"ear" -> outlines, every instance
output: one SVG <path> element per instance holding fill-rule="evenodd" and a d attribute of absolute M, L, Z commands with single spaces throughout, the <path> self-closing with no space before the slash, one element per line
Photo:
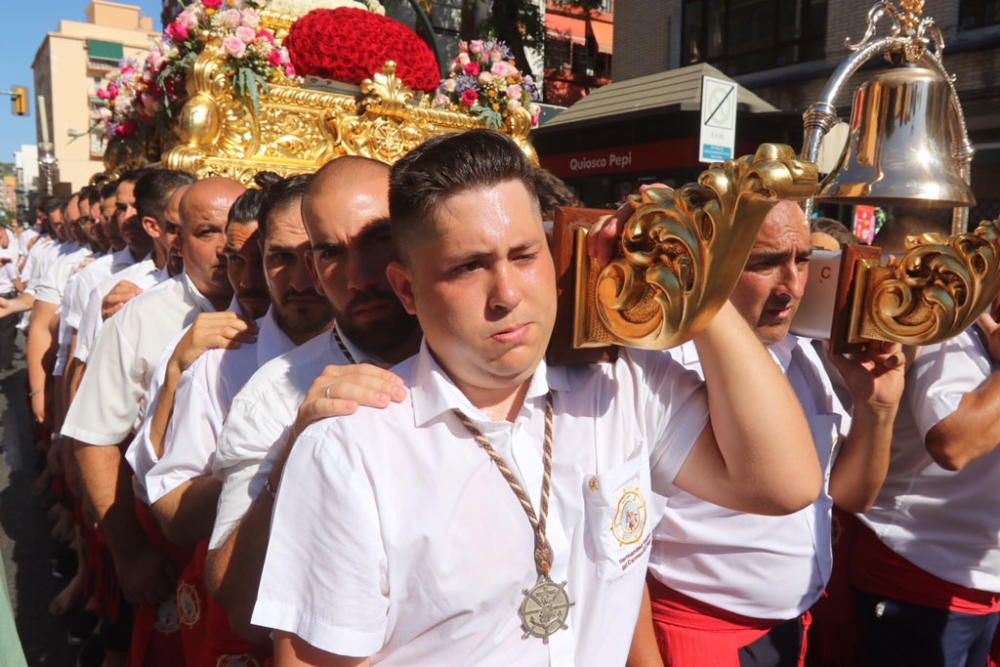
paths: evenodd
<path fill-rule="evenodd" d="M 156 219 L 150 216 L 144 216 L 141 220 L 142 225 L 147 234 L 153 239 L 158 239 L 162 235 L 162 231 Z"/>
<path fill-rule="evenodd" d="M 411 315 L 416 315 L 415 299 L 411 274 L 409 269 L 403 264 L 397 261 L 393 261 L 386 267 L 386 275 L 389 282 L 404 308 Z"/>

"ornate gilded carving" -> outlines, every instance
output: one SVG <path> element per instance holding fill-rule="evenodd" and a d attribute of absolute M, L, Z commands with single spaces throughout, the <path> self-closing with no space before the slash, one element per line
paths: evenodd
<path fill-rule="evenodd" d="M 188 79 L 188 100 L 181 111 L 176 130 L 180 143 L 164 154 L 163 161 L 168 167 L 188 171 L 198 176 L 227 175 L 249 185 L 258 171 L 271 170 L 283 175 L 313 171 L 339 155 L 359 155 L 391 163 L 428 138 L 439 133 L 485 127 L 485 122 L 465 114 L 431 108 L 426 97 L 415 104 L 415 94 L 396 77 L 396 66 L 390 60 L 380 73 L 362 83 L 360 98 L 348 94 L 302 88 L 296 82 L 285 79 L 272 84 L 261 97 L 260 111 L 255 114 L 250 105 L 236 97 L 224 74 L 219 43 L 209 44 L 197 60 Z M 538 159 L 528 140 L 532 120 L 526 112 L 509 120 L 505 129 L 535 163 Z"/>
<path fill-rule="evenodd" d="M 859 293 L 848 333 L 848 342 L 856 344 L 869 340 L 891 341 L 909 345 L 925 345 L 943 341 L 966 329 L 985 311 L 1000 290 L 1000 220 L 982 222 L 974 232 L 948 237 L 927 234 L 908 239 L 908 251 L 885 265 L 878 261 L 865 261 L 859 269 L 855 285 Z"/>
<path fill-rule="evenodd" d="M 789 145 L 764 144 L 751 156 L 714 164 L 700 175 L 697 182 L 677 189 L 652 189 L 630 200 L 635 210 L 624 225 L 618 256 L 601 271 L 584 252 L 585 230 L 579 230 L 576 246 L 576 318 L 574 324 L 574 346 L 593 347 L 612 343 L 648 349 L 664 349 L 681 344 L 703 329 L 730 295 L 767 212 L 781 199 L 801 200 L 813 196 L 819 180 L 815 164 L 798 160 Z"/>

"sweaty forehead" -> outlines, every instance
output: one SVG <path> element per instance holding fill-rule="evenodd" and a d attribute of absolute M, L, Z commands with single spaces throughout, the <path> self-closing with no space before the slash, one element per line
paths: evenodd
<path fill-rule="evenodd" d="M 785 250 L 794 247 L 799 249 L 811 247 L 809 226 L 801 210 L 796 207 L 779 205 L 768 214 L 763 223 L 753 246 L 754 250 Z"/>
<path fill-rule="evenodd" d="M 234 223 L 229 225 L 226 232 L 227 238 L 227 247 L 238 251 L 241 248 L 250 240 L 254 238 L 258 230 L 257 223 L 247 224 Z"/>

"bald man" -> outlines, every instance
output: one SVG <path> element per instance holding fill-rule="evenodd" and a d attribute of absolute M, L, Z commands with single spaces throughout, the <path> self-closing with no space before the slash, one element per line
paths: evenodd
<path fill-rule="evenodd" d="M 314 420 L 333 415 L 355 401 L 337 401 L 337 394 L 326 393 L 334 378 L 346 365 L 365 363 L 360 372 L 368 374 L 358 383 L 371 393 L 351 397 L 367 404 L 377 392 L 387 401 L 397 387 L 390 374 L 377 367 L 396 363 L 416 352 L 421 334 L 415 319 L 405 312 L 388 285 L 385 268 L 396 256 L 390 236 L 388 198 L 389 166 L 360 157 L 341 157 L 320 169 L 302 199 L 302 216 L 311 249 L 305 256 L 317 290 L 326 298 L 334 315 L 335 327 L 264 365 L 235 397 L 220 434 L 213 465 L 215 475 L 223 482 L 205 575 L 207 589 L 221 601 L 237 630 L 247 632 L 269 533 L 273 494 L 265 490 L 267 483 L 276 484 L 289 449 L 297 434 Z"/>
<path fill-rule="evenodd" d="M 161 552 L 149 544 L 137 520 L 129 471 L 123 464 L 119 446 L 127 441 L 145 413 L 147 393 L 156 364 L 164 348 L 201 313 L 226 309 L 232 294 L 222 254 L 225 244 L 225 227 L 230 206 L 245 190 L 238 182 L 215 176 L 192 185 L 184 192 L 179 205 L 181 224 L 180 249 L 185 271 L 134 299 L 102 327 L 88 362 L 88 367 L 64 423 L 63 434 L 77 441 L 76 452 L 83 480 L 84 496 L 108 541 L 123 594 L 129 602 L 138 605 L 164 605 L 163 612 L 168 621 L 172 606 L 173 576 Z M 132 651 L 143 651 L 146 647 L 133 645 Z"/>

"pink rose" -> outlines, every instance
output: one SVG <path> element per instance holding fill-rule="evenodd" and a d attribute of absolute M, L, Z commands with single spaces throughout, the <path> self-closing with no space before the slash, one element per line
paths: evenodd
<path fill-rule="evenodd" d="M 242 24 L 246 26 L 254 29 L 258 28 L 261 20 L 260 15 L 255 11 L 251 9 L 245 9 L 240 11 Z"/>
<path fill-rule="evenodd" d="M 224 39 L 222 43 L 224 50 L 231 56 L 237 59 L 241 58 L 245 55 L 246 49 L 246 43 L 237 37 L 235 36 L 229 36 Z"/>
<path fill-rule="evenodd" d="M 287 63 L 284 69 L 284 75 L 290 78 L 295 76 L 296 74 L 294 67 L 291 63 Z"/>
<path fill-rule="evenodd" d="M 236 29 L 235 34 L 236 37 L 245 44 L 250 44 L 256 37 L 255 31 L 251 28 L 244 26 L 242 26 Z"/>
<path fill-rule="evenodd" d="M 468 51 L 468 43 L 465 41 L 460 41 L 458 44 L 459 52 L 463 52 L 463 53 Z"/>
<path fill-rule="evenodd" d="M 174 22 L 168 26 L 167 30 L 166 30 L 168 37 L 177 42 L 183 42 L 187 40 L 190 34 L 187 26 L 179 22 Z"/>
<path fill-rule="evenodd" d="M 223 4 L 224 0 L 201 0 L 203 6 L 207 9 L 211 9 L 216 10 L 220 8 Z"/>
<path fill-rule="evenodd" d="M 491 67 L 492 74 L 498 77 L 504 77 L 508 76 L 509 66 L 506 62 L 500 61 L 493 63 Z"/>
<path fill-rule="evenodd" d="M 450 93 L 455 91 L 456 87 L 456 83 L 455 79 L 449 78 L 443 82 L 442 86 L 445 91 Z"/>
<path fill-rule="evenodd" d="M 111 82 L 108 86 L 107 90 L 110 98 L 113 98 L 118 96 L 120 90 L 117 84 Z"/>
<path fill-rule="evenodd" d="M 198 18 L 193 7 L 190 7 L 181 12 L 176 21 L 190 30 L 196 28 L 198 24 Z"/>
<path fill-rule="evenodd" d="M 522 90 L 520 85 L 514 85 L 507 86 L 506 92 L 509 99 L 516 100 L 520 100 L 522 96 Z"/>
<path fill-rule="evenodd" d="M 502 61 L 504 53 L 498 48 L 494 48 L 490 54 L 490 58 L 491 62 L 497 62 Z"/>
<path fill-rule="evenodd" d="M 434 100 L 434 107 L 447 107 L 449 101 L 448 97 L 442 94 L 438 94 Z"/>
<path fill-rule="evenodd" d="M 478 102 L 478 95 L 475 90 L 470 89 L 466 91 L 463 95 L 461 100 L 463 104 L 470 107 L 474 105 Z"/>
<path fill-rule="evenodd" d="M 470 62 L 464 66 L 464 70 L 466 74 L 473 77 L 478 76 L 480 72 L 480 68 L 479 63 L 475 62 Z"/>
<path fill-rule="evenodd" d="M 261 29 L 257 32 L 257 36 L 266 39 L 271 45 L 275 45 L 275 39 L 273 33 L 266 29 Z"/>
<path fill-rule="evenodd" d="M 267 60 L 270 65 L 274 67 L 280 67 L 282 64 L 282 59 L 281 52 L 277 50 L 273 50 L 267 55 Z"/>
<path fill-rule="evenodd" d="M 473 40 L 469 42 L 468 49 L 471 53 L 475 54 L 479 54 L 483 52 L 484 48 L 484 44 L 483 40 Z"/>
<path fill-rule="evenodd" d="M 133 67 L 128 65 L 124 67 L 123 67 L 121 71 L 121 75 L 124 77 L 132 75 L 135 71 Z"/>
<path fill-rule="evenodd" d="M 220 12 L 217 16 L 217 21 L 223 28 L 230 29 L 234 29 L 241 25 L 241 15 L 239 10 L 230 9 Z"/>
<path fill-rule="evenodd" d="M 104 89 L 99 89 L 97 92 L 97 97 L 102 100 L 106 100 L 110 98 L 110 95 L 108 91 Z"/>
<path fill-rule="evenodd" d="M 462 52 L 458 55 L 457 60 L 458 65 L 463 68 L 470 63 L 470 59 L 467 53 Z"/>
<path fill-rule="evenodd" d="M 487 85 L 491 83 L 494 78 L 492 74 L 488 72 L 480 72 L 478 79 L 481 84 Z"/>

